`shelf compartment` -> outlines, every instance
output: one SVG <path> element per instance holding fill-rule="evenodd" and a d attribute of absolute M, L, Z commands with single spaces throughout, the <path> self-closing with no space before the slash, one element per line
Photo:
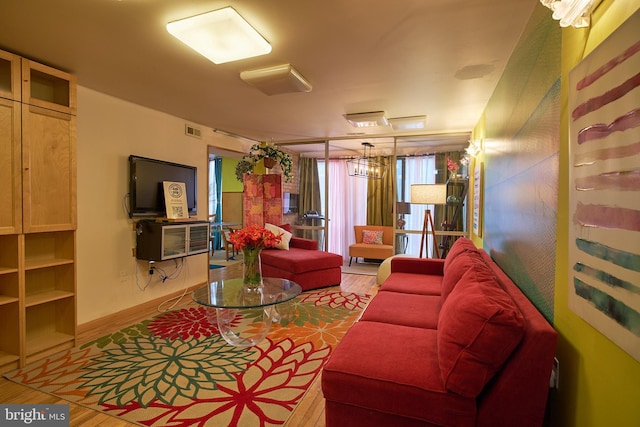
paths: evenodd
<path fill-rule="evenodd" d="M 63 299 L 68 298 L 74 298 L 74 293 L 64 291 L 56 290 L 51 291 L 38 293 L 38 294 L 29 295 L 25 300 L 25 307 L 30 307 L 46 303 Z"/>
<path fill-rule="evenodd" d="M 18 268 L 18 235 L 0 235 L 0 275 L 15 272 Z"/>
<path fill-rule="evenodd" d="M 75 344 L 75 303 L 74 298 L 66 298 L 45 303 L 27 307 L 26 312 L 26 323 L 25 346 L 27 358 L 35 359 L 43 356 L 43 352 L 52 353 L 61 349 L 70 347 Z"/>
<path fill-rule="evenodd" d="M 0 334 L 0 371 L 7 371 L 18 367 L 20 361 L 19 314 L 19 304 L 17 300 L 6 304 L 0 303 L 0 317 L 2 320 L 3 330 Z"/>
<path fill-rule="evenodd" d="M 7 304 L 11 304 L 12 303 L 17 302 L 20 300 L 16 297 L 12 297 L 0 294 L 0 306 Z"/>
<path fill-rule="evenodd" d="M 46 268 L 62 265 L 74 264 L 74 260 L 70 259 L 56 258 L 52 258 L 50 259 L 30 259 L 25 261 L 25 270 L 30 270 Z"/>
<path fill-rule="evenodd" d="M 7 275 L 10 274 L 15 273 L 19 270 L 16 268 L 10 268 L 0 267 L 0 276 L 7 274 Z"/>
<path fill-rule="evenodd" d="M 0 305 L 10 303 L 19 299 L 19 292 L 18 275 L 19 274 L 15 273 L 11 275 L 4 275 L 0 276 Z"/>
<path fill-rule="evenodd" d="M 47 268 L 43 268 L 25 271 L 25 305 L 29 306 L 74 296 L 75 292 L 75 279 L 74 281 L 75 270 L 73 264 L 68 264 Z"/>
<path fill-rule="evenodd" d="M 75 237 L 73 231 L 63 231 L 59 232 L 50 232 L 29 234 L 25 235 L 25 268 L 28 270 L 39 268 L 44 268 L 73 263 L 75 256 Z"/>

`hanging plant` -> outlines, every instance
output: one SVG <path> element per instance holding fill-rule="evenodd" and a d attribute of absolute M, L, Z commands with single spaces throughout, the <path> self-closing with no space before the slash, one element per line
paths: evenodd
<path fill-rule="evenodd" d="M 290 182 L 292 178 L 292 167 L 293 163 L 290 155 L 281 149 L 274 145 L 263 143 L 257 143 L 252 146 L 249 154 L 245 155 L 241 161 L 236 165 L 236 176 L 238 180 L 242 182 L 244 173 L 252 173 L 255 166 L 260 160 L 264 160 L 265 167 L 271 168 L 279 164 L 285 178 L 285 182 Z"/>
<path fill-rule="evenodd" d="M 237 180 L 241 182 L 243 181 L 243 175 L 246 173 L 252 173 L 254 166 L 252 162 L 242 159 L 236 166 L 235 172 Z"/>

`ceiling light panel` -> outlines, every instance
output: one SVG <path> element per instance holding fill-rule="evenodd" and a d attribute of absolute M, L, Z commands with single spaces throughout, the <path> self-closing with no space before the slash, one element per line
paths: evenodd
<path fill-rule="evenodd" d="M 224 8 L 168 23 L 166 27 L 169 33 L 214 63 L 219 64 L 271 53 L 271 46 L 260 34 L 231 7 Z"/>
<path fill-rule="evenodd" d="M 240 78 L 247 83 L 253 86 L 268 95 L 275 95 L 294 92 L 310 92 L 312 88 L 311 84 L 294 68 L 289 64 L 284 64 L 276 66 L 254 70 L 244 71 L 240 73 Z"/>
<path fill-rule="evenodd" d="M 378 111 L 376 112 L 358 113 L 350 114 L 346 114 L 345 117 L 346 119 L 352 126 L 360 128 L 365 127 L 384 126 L 388 126 L 388 122 L 383 111 Z"/>
<path fill-rule="evenodd" d="M 390 124 L 394 130 L 402 131 L 406 131 L 417 130 L 426 128 L 426 116 L 410 116 L 412 117 L 389 118 L 388 120 Z"/>

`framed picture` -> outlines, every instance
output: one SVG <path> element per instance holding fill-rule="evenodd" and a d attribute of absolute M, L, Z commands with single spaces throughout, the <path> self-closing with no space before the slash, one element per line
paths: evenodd
<path fill-rule="evenodd" d="M 474 164 L 473 177 L 474 175 L 473 204 L 473 233 L 479 237 L 482 237 L 482 213 L 483 199 L 482 195 L 483 187 L 483 162 L 476 161 Z"/>
<path fill-rule="evenodd" d="M 569 235 L 569 308 L 633 357 L 640 362 L 640 73 L 640 11 L 633 15 L 569 73 L 569 119 L 570 123 L 569 172 L 570 196 L 568 221 Z"/>

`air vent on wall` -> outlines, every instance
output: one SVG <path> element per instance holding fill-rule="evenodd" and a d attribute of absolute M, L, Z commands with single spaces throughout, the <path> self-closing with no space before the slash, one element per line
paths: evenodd
<path fill-rule="evenodd" d="M 196 128 L 187 124 L 185 124 L 185 133 L 186 135 L 198 138 L 202 137 L 201 136 L 201 130 L 198 128 Z"/>

